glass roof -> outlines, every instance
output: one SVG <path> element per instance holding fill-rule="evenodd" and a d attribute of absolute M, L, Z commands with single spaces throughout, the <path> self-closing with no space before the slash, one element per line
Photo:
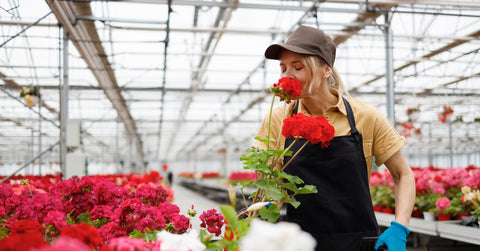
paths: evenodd
<path fill-rule="evenodd" d="M 137 162 L 137 168 L 147 163 L 162 163 L 198 159 L 221 158 L 218 153 L 225 148 L 234 156 L 250 145 L 269 107 L 270 97 L 265 90 L 279 78 L 278 62 L 264 59 L 263 54 L 268 45 L 281 41 L 299 24 L 323 28 L 338 44 L 335 65 L 352 95 L 373 105 L 386 114 L 387 108 L 386 50 L 385 25 L 391 30 L 392 40 L 395 121 L 400 132 L 407 119 L 406 108 L 420 107 L 421 115 L 415 126 L 422 129 L 422 135 L 412 135 L 405 150 L 409 159 L 424 153 L 449 154 L 449 125 L 438 120 L 437 114 L 447 105 L 453 107 L 455 118 L 462 116 L 463 122 L 453 125 L 452 142 L 455 153 L 479 155 L 480 140 L 480 113 L 480 81 L 480 3 L 476 1 L 360 1 L 348 0 L 328 1 L 250 0 L 172 1 L 169 14 L 169 1 L 139 0 L 115 1 L 50 1 L 0 0 L 0 132 L 0 164 L 25 163 L 58 142 L 60 131 L 60 85 L 69 84 L 68 118 L 81 120 L 83 148 L 91 162 L 115 163 L 121 161 Z M 20 96 L 21 87 L 41 86 L 42 104 L 30 108 Z M 47 163 L 58 163 L 60 149 L 56 146 L 42 158 Z M 64 31 L 68 31 L 69 41 L 64 44 Z"/>

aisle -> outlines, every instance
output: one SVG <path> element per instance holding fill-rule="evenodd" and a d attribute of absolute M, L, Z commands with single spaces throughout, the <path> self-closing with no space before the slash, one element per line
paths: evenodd
<path fill-rule="evenodd" d="M 188 217 L 188 209 L 192 209 L 191 208 L 193 204 L 197 214 L 195 217 L 191 219 L 192 227 L 194 229 L 200 229 L 200 222 L 199 217 L 203 212 L 211 209 L 215 209 L 220 213 L 220 204 L 201 195 L 178 184 L 174 183 L 172 186 L 173 192 L 174 190 L 175 200 L 173 204 L 177 205 L 180 209 L 181 214 Z"/>

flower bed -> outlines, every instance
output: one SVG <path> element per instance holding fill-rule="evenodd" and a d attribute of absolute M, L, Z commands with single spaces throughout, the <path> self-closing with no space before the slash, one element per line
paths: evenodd
<path fill-rule="evenodd" d="M 415 176 L 416 186 L 416 200 L 413 215 L 415 217 L 421 217 L 422 212 L 434 212 L 438 215 L 450 214 L 450 218 L 446 219 L 460 219 L 461 216 L 475 215 L 478 221 L 480 210 L 479 206 L 480 202 L 480 169 L 473 166 L 465 168 L 454 168 L 442 169 L 431 167 L 427 168 L 412 168 Z M 372 199 L 375 210 L 385 212 L 382 208 L 395 208 L 393 193 L 393 180 L 390 173 L 387 171 L 384 173 L 373 172 L 370 181 Z"/>
<path fill-rule="evenodd" d="M 85 176 L 81 178 L 75 177 L 62 181 L 57 180 L 58 176 L 50 177 L 41 177 L 29 176 L 31 180 L 25 180 L 18 182 L 21 176 L 13 177 L 8 183 L 0 183 L 0 250 L 30 250 L 34 248 L 41 250 L 64 250 L 68 249 L 83 250 L 119 250 L 123 247 L 130 247 L 124 250 L 160 250 L 161 241 L 157 240 L 157 233 L 164 232 L 176 234 L 182 234 L 191 229 L 189 217 L 179 214 L 180 210 L 177 206 L 169 202 L 169 197 L 173 197 L 173 192 L 158 182 L 163 178 L 154 172 L 147 175 L 129 175 Z M 209 211 L 207 215 L 202 214 L 201 219 L 206 222 L 205 227 L 217 233 L 223 224 L 222 218 L 213 211 Z M 124 178 L 132 180 L 126 183 Z M 164 246 L 169 241 L 163 240 Z M 197 234 L 195 238 L 199 241 Z M 134 239 L 129 237 L 140 237 Z"/>
<path fill-rule="evenodd" d="M 257 176 L 254 171 L 232 171 L 228 179 L 229 182 L 237 182 L 250 181 L 248 180 L 255 181 L 257 178 Z"/>

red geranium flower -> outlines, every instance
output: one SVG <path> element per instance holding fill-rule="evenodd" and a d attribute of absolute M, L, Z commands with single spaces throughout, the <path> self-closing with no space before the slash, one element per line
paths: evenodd
<path fill-rule="evenodd" d="M 0 240 L 0 250 L 9 251 L 28 251 L 33 249 L 37 249 L 42 247 L 48 245 L 43 238 L 42 234 L 38 232 L 31 232 L 27 234 L 12 234 L 9 236 Z"/>
<path fill-rule="evenodd" d="M 330 140 L 333 140 L 335 130 L 333 126 L 327 121 L 325 117 L 321 116 L 307 116 L 301 113 L 295 114 L 290 118 L 286 118 L 283 122 L 282 132 L 283 136 L 288 137 L 295 137 L 299 136 L 309 141 L 313 144 L 321 143 L 321 147 L 328 147 Z"/>
<path fill-rule="evenodd" d="M 268 89 L 276 96 L 280 97 L 280 101 L 284 101 L 289 104 L 291 100 L 294 100 L 299 98 L 302 88 L 301 84 L 297 79 L 293 79 L 288 77 L 284 77 L 280 79 L 279 79 L 278 83 L 275 84 L 271 87 Z"/>
<path fill-rule="evenodd" d="M 64 228 L 60 235 L 61 236 L 65 236 L 74 238 L 79 240 L 88 245 L 90 248 L 95 249 L 100 247 L 103 245 L 102 238 L 97 229 L 97 228 L 94 227 L 82 222 L 82 223 L 77 224 L 69 226 Z"/>
<path fill-rule="evenodd" d="M 207 228 L 207 231 L 218 236 L 221 234 L 221 229 L 224 224 L 224 217 L 214 209 L 212 209 L 205 212 L 204 211 L 200 217 L 199 217 L 202 222 L 200 226 L 203 228 Z"/>
<path fill-rule="evenodd" d="M 18 234 L 25 234 L 38 233 L 42 234 L 45 228 L 37 221 L 27 220 L 20 220 L 22 221 L 18 221 L 11 227 L 10 232 L 11 235 Z"/>

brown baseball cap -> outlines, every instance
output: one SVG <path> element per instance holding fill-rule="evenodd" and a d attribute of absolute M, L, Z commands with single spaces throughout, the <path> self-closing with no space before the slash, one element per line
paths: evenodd
<path fill-rule="evenodd" d="M 289 37 L 285 43 L 281 44 L 273 44 L 268 47 L 265 52 L 265 57 L 269 59 L 279 59 L 281 50 L 285 49 L 297 53 L 302 54 L 319 56 L 321 58 L 331 67 L 333 67 L 336 54 L 336 47 L 331 38 L 322 31 L 322 30 L 307 26 L 301 24 Z"/>

